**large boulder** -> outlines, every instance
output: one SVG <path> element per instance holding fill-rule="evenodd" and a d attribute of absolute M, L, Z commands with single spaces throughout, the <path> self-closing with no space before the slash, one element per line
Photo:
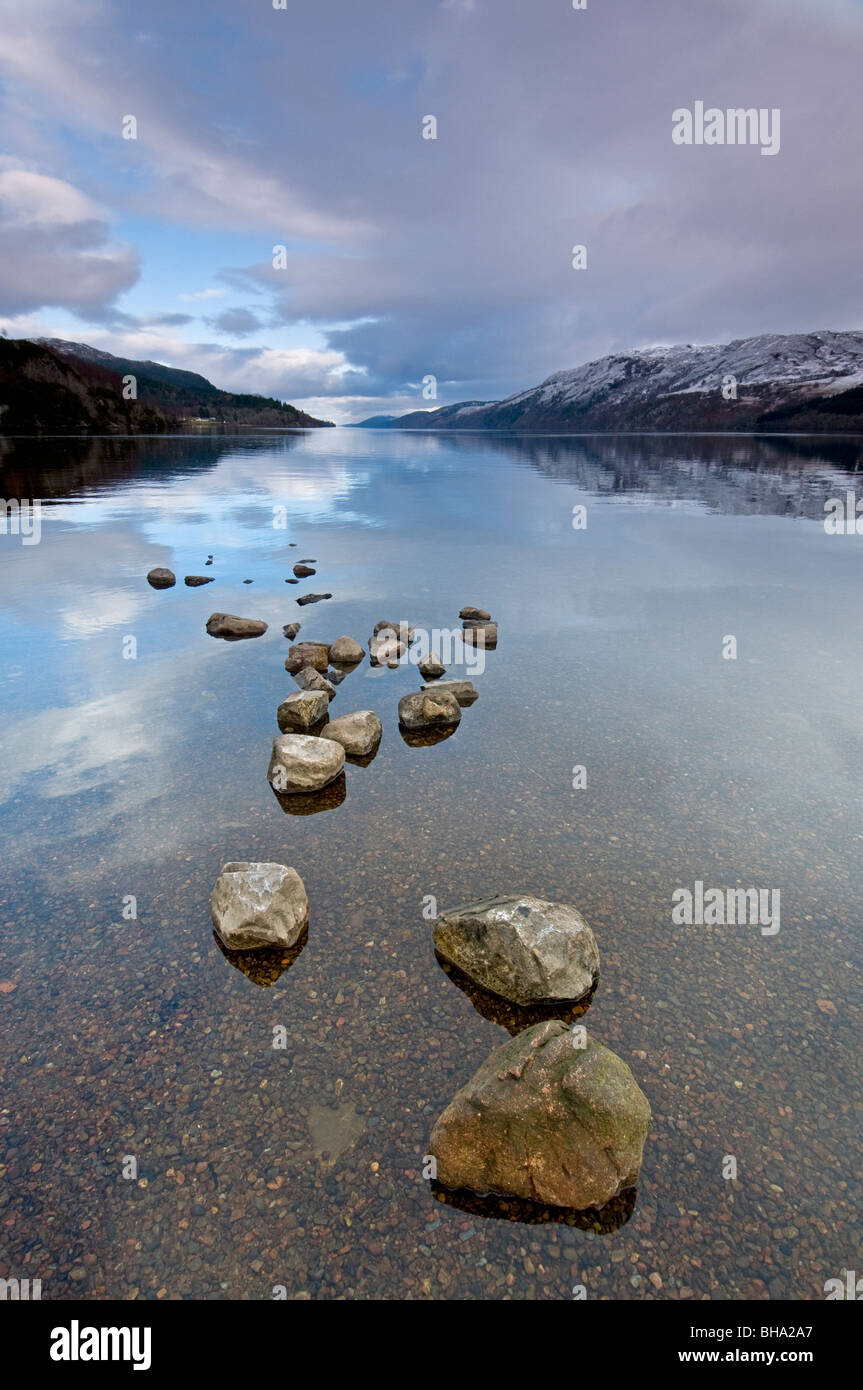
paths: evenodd
<path fill-rule="evenodd" d="M 479 696 L 475 686 L 469 679 L 452 679 L 445 681 L 424 682 L 421 688 L 423 692 L 440 693 L 449 693 L 455 696 L 460 706 L 466 707 L 474 703 Z"/>
<path fill-rule="evenodd" d="M 148 572 L 147 579 L 152 588 L 162 589 L 173 587 L 176 582 L 176 576 L 170 569 L 157 567 Z"/>
<path fill-rule="evenodd" d="M 232 862 L 224 865 L 212 892 L 210 903 L 212 919 L 217 932 L 227 948 L 235 950 L 252 950 L 270 946 L 293 947 L 309 921 L 309 904 L 302 880 L 294 869 L 276 863 L 256 862 Z"/>
<path fill-rule="evenodd" d="M 317 791 L 327 786 L 343 771 L 345 759 L 345 749 L 336 742 L 305 734 L 286 734 L 274 740 L 268 772 L 268 779 L 276 792 L 287 795 Z"/>
<path fill-rule="evenodd" d="M 326 690 L 298 690 L 287 697 L 279 706 L 277 712 L 277 722 L 282 733 L 293 732 L 305 732 L 321 721 L 327 714 L 329 700 Z"/>
<path fill-rule="evenodd" d="M 305 641 L 292 645 L 289 649 L 289 654 L 285 661 L 285 669 L 292 675 L 307 667 L 311 667 L 321 672 L 325 672 L 328 666 L 329 654 L 329 648 L 327 644 Z"/>
<path fill-rule="evenodd" d="M 266 632 L 268 626 L 266 622 L 220 613 L 213 613 L 206 623 L 206 631 L 211 636 L 228 639 L 247 638 L 258 637 Z"/>
<path fill-rule="evenodd" d="M 343 636 L 336 639 L 329 648 L 329 655 L 330 661 L 340 665 L 355 665 L 363 659 L 365 651 L 361 644 L 351 637 Z"/>
<path fill-rule="evenodd" d="M 382 726 L 379 718 L 373 711 L 363 710 L 343 715 L 329 722 L 321 732 L 321 737 L 332 740 L 340 744 L 348 755 L 356 757 L 366 757 L 376 749 L 382 736 Z"/>
<path fill-rule="evenodd" d="M 479 985 L 509 1001 L 524 1006 L 581 999 L 592 989 L 600 970 L 599 952 L 592 930 L 576 908 L 523 895 L 502 895 L 442 913 L 433 926 L 436 951 Z"/>
<path fill-rule="evenodd" d="M 575 1034 L 559 1019 L 538 1023 L 496 1049 L 447 1107 L 433 1128 L 428 1150 L 437 1160 L 437 1180 L 446 1188 L 498 1194 L 576 1210 L 602 1206 L 637 1182 L 651 1109 L 625 1061 L 591 1037 Z"/>
<path fill-rule="evenodd" d="M 409 730 L 420 730 L 457 724 L 461 717 L 461 708 L 455 696 L 449 692 L 437 693 L 421 691 L 408 693 L 399 701 L 398 712 L 400 725 Z"/>

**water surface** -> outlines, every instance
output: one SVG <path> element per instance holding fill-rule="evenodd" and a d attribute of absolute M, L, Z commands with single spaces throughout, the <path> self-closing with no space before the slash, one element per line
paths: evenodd
<path fill-rule="evenodd" d="M 579 1282 L 591 1298 L 822 1298 L 825 1280 L 857 1266 L 859 959 L 863 745 L 863 538 L 826 535 L 823 502 L 854 487 L 863 441 L 708 437 L 523 438 L 338 430 L 300 435 L 7 442 L 0 463 L 0 495 L 43 498 L 41 543 L 0 535 L 3 885 L 0 920 L 0 1274 L 43 1279 L 43 1297 L 265 1299 L 280 1285 L 290 1298 L 569 1298 Z M 576 903 L 596 930 L 603 974 L 585 1023 L 630 1064 L 654 1111 L 634 1210 L 613 1230 L 513 1221 L 439 1203 L 421 1174 L 431 1125 L 505 1032 L 438 968 L 423 910 L 513 889 Z M 372 707 L 385 724 L 380 752 L 368 767 L 347 766 L 342 802 L 303 816 L 283 810 L 265 780 L 277 705 L 291 690 L 282 625 L 298 619 L 304 639 L 367 638 L 378 619 L 407 619 L 417 628 L 454 628 L 466 603 L 490 609 L 501 633 L 455 735 L 431 748 L 406 745 L 397 728 L 398 697 L 418 685 L 415 668 L 355 670 L 339 687 L 333 714 Z M 213 940 L 207 899 L 223 861 L 266 859 L 295 865 L 307 885 L 312 920 L 304 949 L 257 975 Z M 699 879 L 710 885 L 781 889 L 781 930 L 673 925 L 672 892 Z M 256 642 L 215 642 L 203 630 L 213 610 L 266 619 L 270 631 Z M 144 577 L 156 565 L 176 571 L 177 588 L 156 593 Z M 317 560 L 314 579 L 286 585 L 296 558 Z M 298 609 L 305 591 L 332 591 L 332 600 Z M 188 590 L 184 574 L 214 574 L 214 584 Z M 123 1178 L 125 1155 L 137 1158 L 138 1180 Z M 586 768 L 587 788 L 573 790 L 573 766 Z M 727 636 L 737 638 L 737 660 L 722 659 Z M 586 506 L 587 529 L 571 525 L 576 506 Z"/>

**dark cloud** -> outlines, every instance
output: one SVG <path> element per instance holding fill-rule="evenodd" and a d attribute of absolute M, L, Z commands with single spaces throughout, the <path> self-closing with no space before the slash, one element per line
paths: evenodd
<path fill-rule="evenodd" d="M 208 320 L 211 326 L 228 335 L 241 337 L 256 331 L 261 327 L 261 323 L 257 316 L 251 311 L 243 308 L 227 309 L 215 317 Z"/>

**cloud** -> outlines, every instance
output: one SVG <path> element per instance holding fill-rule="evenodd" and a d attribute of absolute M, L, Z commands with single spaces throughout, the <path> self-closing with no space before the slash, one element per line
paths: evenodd
<path fill-rule="evenodd" d="M 0 307 L 5 314 L 23 314 L 47 305 L 66 308 L 81 317 L 98 320 L 110 314 L 116 296 L 133 285 L 139 276 L 138 256 L 131 248 L 111 243 L 108 223 L 89 199 L 70 183 L 4 162 L 6 167 L 0 167 Z"/>
<path fill-rule="evenodd" d="M 226 310 L 209 321 L 213 327 L 226 334 L 239 337 L 245 336 L 255 331 L 261 327 L 260 321 L 254 313 L 246 309 L 240 308 Z"/>
<path fill-rule="evenodd" d="M 851 0 L 653 0 L 623 0 L 577 12 L 565 3 L 537 6 L 518 0 L 402 0 L 396 26 L 389 5 L 365 6 L 359 23 L 355 0 L 292 7 L 289 13 L 222 0 L 186 0 L 188 23 L 178 28 L 169 0 L 148 4 L 146 39 L 125 32 L 122 12 L 104 0 L 8 0 L 0 51 L 18 139 L 26 140 L 20 115 L 29 103 L 43 142 L 62 116 L 101 161 L 100 201 L 115 199 L 108 216 L 75 202 L 77 179 L 51 194 L 65 232 L 37 298 L 37 267 L 47 254 L 36 220 L 49 190 L 20 184 L 11 191 L 20 217 L 7 232 L 4 309 L 26 314 L 39 304 L 74 303 L 99 315 L 136 272 L 134 253 L 107 252 L 107 225 L 122 211 L 140 211 L 171 231 L 191 227 L 226 236 L 225 260 L 200 272 L 260 298 L 261 314 L 231 309 L 210 321 L 217 331 L 243 337 L 254 318 L 310 337 L 304 358 L 200 343 L 178 347 L 186 365 L 234 386 L 326 398 L 413 399 L 425 374 L 437 376 L 440 400 L 495 397 L 607 352 L 658 341 L 715 341 L 757 332 L 859 327 L 863 322 L 858 236 L 863 200 L 856 173 L 862 113 L 863 7 Z M 782 150 L 769 160 L 752 148 L 680 147 L 671 142 L 671 112 L 698 99 L 720 106 L 781 108 Z M 118 124 L 127 111 L 139 118 L 139 140 L 122 142 Z M 572 270 L 572 246 L 588 247 L 588 269 Z M 437 140 L 422 139 L 422 118 L 437 116 Z M 272 245 L 287 246 L 286 268 L 272 268 Z"/>
<path fill-rule="evenodd" d="M 208 288 L 200 291 L 188 293 L 180 293 L 179 299 L 186 301 L 205 300 L 218 297 L 223 296 L 227 293 L 227 289 L 213 288 Z"/>

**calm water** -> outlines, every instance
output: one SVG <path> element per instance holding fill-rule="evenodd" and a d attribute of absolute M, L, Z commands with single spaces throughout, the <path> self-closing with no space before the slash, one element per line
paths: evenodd
<path fill-rule="evenodd" d="M 7 443 L 0 459 L 0 495 L 43 498 L 41 544 L 0 535 L 3 883 L 0 931 L 0 1274 L 43 1279 L 43 1297 L 265 1299 L 281 1284 L 290 1298 L 569 1298 L 576 1282 L 593 1298 L 821 1298 L 825 1280 L 859 1265 L 859 963 L 863 754 L 863 539 L 825 534 L 823 501 L 854 487 L 863 441 L 650 438 L 493 439 L 334 430 L 291 436 Z M 654 1111 L 634 1211 L 614 1230 L 510 1221 L 438 1202 L 421 1175 L 431 1125 L 454 1092 L 507 1034 L 438 968 L 422 906 L 429 894 L 443 907 L 509 888 L 576 903 L 594 927 L 603 960 L 601 982 L 585 1022 L 629 1062 Z M 292 689 L 281 625 L 299 619 L 303 638 L 367 637 L 381 617 L 447 629 L 467 602 L 491 609 L 501 633 L 455 736 L 432 747 L 408 747 L 397 730 L 397 699 L 418 684 L 415 669 L 356 669 L 339 687 L 333 714 L 372 707 L 386 730 L 375 761 L 347 768 L 344 800 L 302 816 L 283 811 L 265 779 L 277 705 Z M 252 977 L 213 940 L 207 899 L 222 862 L 233 859 L 281 860 L 302 873 L 312 906 L 307 945 Z M 781 889 L 781 931 L 672 924 L 672 892 L 695 883 Z M 203 631 L 215 609 L 267 620 L 271 629 L 259 641 L 220 643 Z M 177 572 L 177 588 L 156 593 L 144 577 L 157 564 Z M 316 558 L 316 578 L 287 586 L 294 561 Z M 306 590 L 332 591 L 332 600 L 298 609 Z M 214 574 L 215 584 L 188 590 L 183 575 Z M 587 789 L 572 789 L 574 764 L 587 768 Z M 726 1155 L 737 1158 L 738 1180 L 722 1178 Z M 125 1155 L 136 1156 L 138 1180 L 123 1178 Z M 737 660 L 722 659 L 726 636 L 737 637 Z M 587 506 L 587 529 L 571 526 L 577 504 Z M 272 1048 L 275 1026 L 288 1030 L 285 1050 Z"/>

